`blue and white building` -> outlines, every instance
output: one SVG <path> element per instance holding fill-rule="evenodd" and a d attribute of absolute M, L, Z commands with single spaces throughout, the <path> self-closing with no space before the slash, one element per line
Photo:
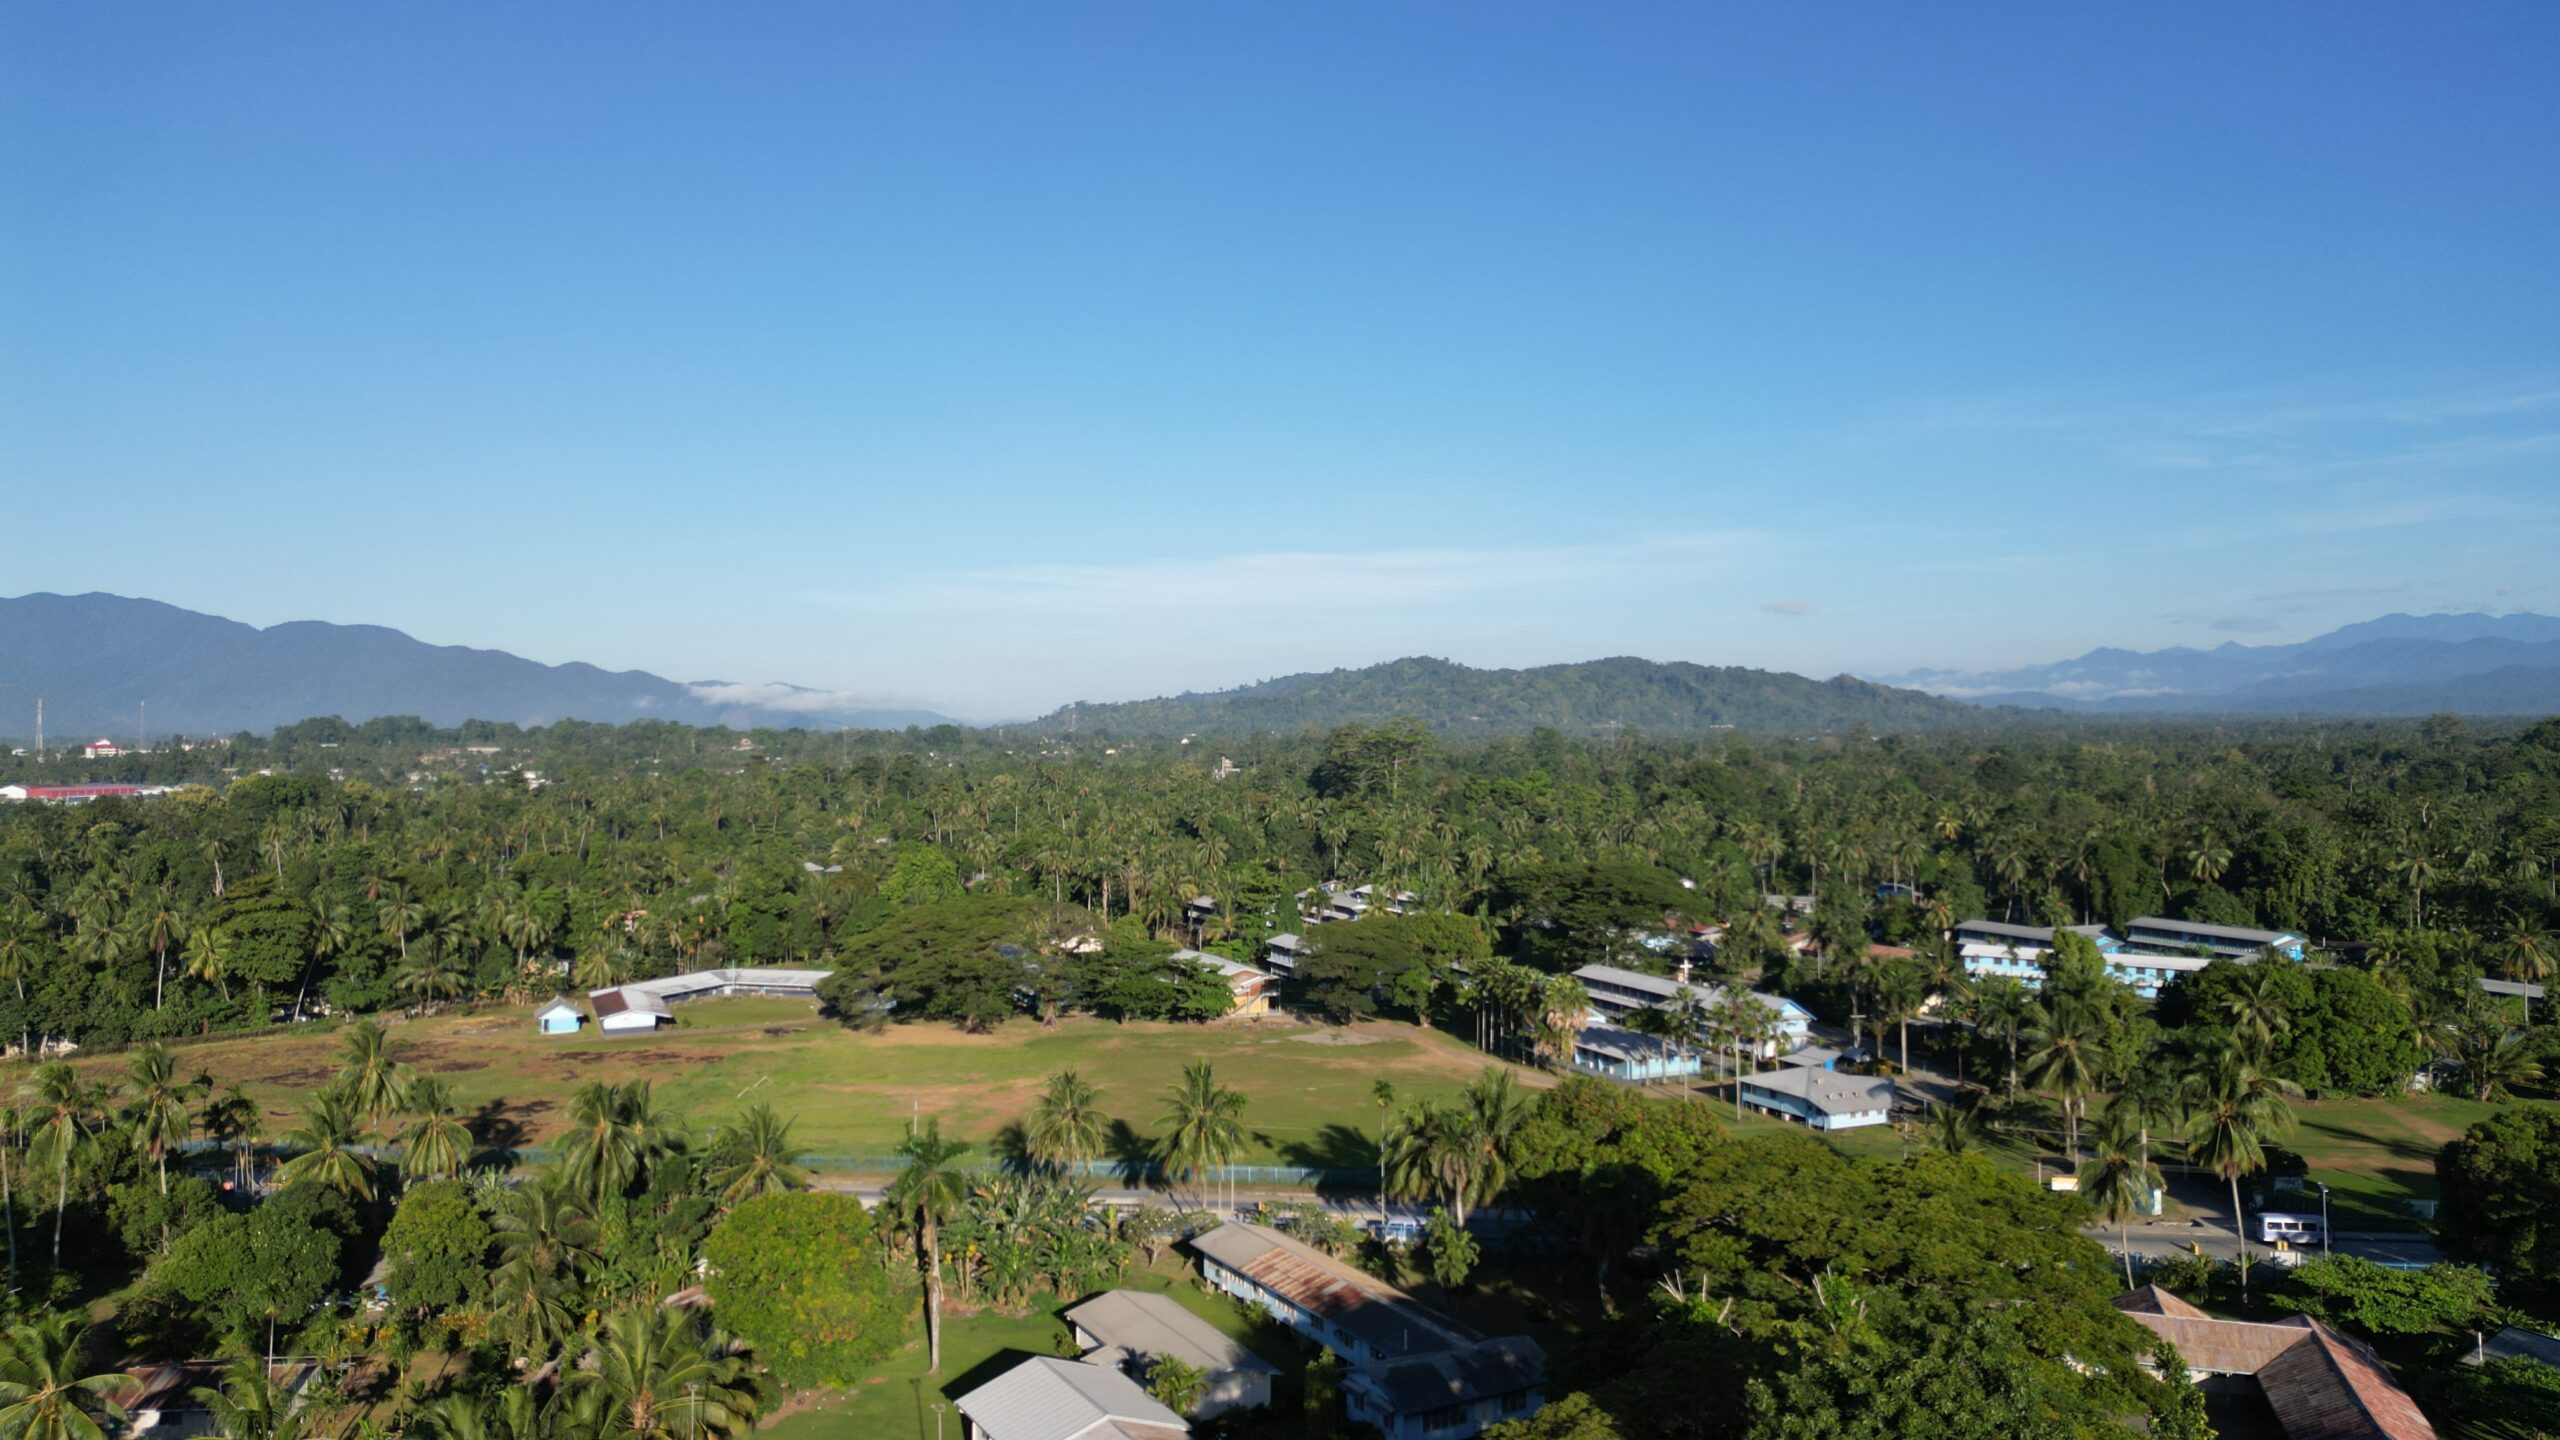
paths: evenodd
<path fill-rule="evenodd" d="M 578 1006 L 565 998 L 558 998 L 538 1012 L 536 1017 L 539 1032 L 545 1035 L 577 1034 L 585 1021 L 585 1014 Z"/>
<path fill-rule="evenodd" d="M 2302 960 L 2307 943 L 2304 937 L 2292 932 L 2231 926 L 2153 916 L 2136 917 L 2126 928 L 2126 949 L 2156 954 L 2184 954 L 2202 951 L 2219 958 L 2247 961 L 2257 958 L 2268 949 L 2293 960 Z"/>
<path fill-rule="evenodd" d="M 1572 974 L 1584 985 L 1591 1007 L 1588 1024 L 1614 1028 L 1619 1020 L 1636 1009 L 1661 1007 L 1678 1002 L 1683 991 L 1691 992 L 1709 1010 L 1723 1003 L 1726 991 L 1720 986 L 1595 964 L 1579 968 Z M 1814 1016 L 1791 999 L 1758 992 L 1743 992 L 1766 1011 L 1769 1035 L 1757 1048 L 1761 1059 L 1770 1060 L 1808 1044 Z M 1700 1025 L 1701 1041 L 1721 1051 L 1730 1045 L 1711 1018 Z"/>
<path fill-rule="evenodd" d="M 1659 1038 L 1604 1025 L 1587 1025 L 1576 1034 L 1571 1062 L 1577 1071 L 1629 1083 L 1650 1083 L 1695 1076 L 1701 1073 L 1702 1061 L 1699 1053 L 1669 1044 Z"/>
<path fill-rule="evenodd" d="M 1975 978 L 2007 978 L 2033 989 L 2039 988 L 2046 977 L 2047 948 L 2014 941 L 1998 944 L 1970 940 L 1960 948 L 1966 974 Z M 2101 954 L 2107 975 L 2145 999 L 2156 999 L 2160 991 L 2179 976 L 2204 968 L 2210 960 L 2195 956 L 2142 954 L 2113 948 Z"/>
<path fill-rule="evenodd" d="M 1256 1307 L 1301 1336 L 1331 1350 L 1343 1360 L 1342 1393 L 1348 1419 L 1378 1428 L 1389 1440 L 1469 1440 L 1497 1422 L 1532 1415 L 1543 1405 L 1544 1353 L 1528 1336 L 1481 1338 L 1394 1287 L 1278 1231 L 1252 1224 L 1229 1222 L 1191 1240 L 1209 1286 Z"/>

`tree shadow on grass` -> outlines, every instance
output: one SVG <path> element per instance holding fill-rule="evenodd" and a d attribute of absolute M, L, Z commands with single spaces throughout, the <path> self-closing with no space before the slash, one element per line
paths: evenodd
<path fill-rule="evenodd" d="M 1144 1186 L 1156 1177 L 1157 1161 L 1154 1139 L 1140 1133 L 1125 1120 L 1114 1118 L 1103 1146 L 1104 1158 L 1112 1168 L 1113 1176 L 1126 1186 Z"/>

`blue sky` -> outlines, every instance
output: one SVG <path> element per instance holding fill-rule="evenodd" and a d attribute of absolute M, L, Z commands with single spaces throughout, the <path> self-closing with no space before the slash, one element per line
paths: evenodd
<path fill-rule="evenodd" d="M 0 593 L 112 589 L 238 617 L 385 622 L 429 639 L 704 678 L 792 681 L 989 717 L 1423 653 L 1508 665 L 1626 653 L 1827 673 L 2051 660 L 2092 646 L 2287 640 L 2388 610 L 2560 607 L 2560 11 L 2550 6 L 821 5 L 34 5 L 0 19 Z"/>

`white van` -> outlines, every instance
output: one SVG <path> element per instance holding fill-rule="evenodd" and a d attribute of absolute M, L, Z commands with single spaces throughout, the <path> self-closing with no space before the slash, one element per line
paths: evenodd
<path fill-rule="evenodd" d="M 2255 1218 L 2254 1236 L 2260 1243 L 2271 1244 L 2285 1242 L 2297 1247 L 2318 1246 L 2324 1238 L 2324 1224 L 2320 1216 L 2281 1212 L 2261 1212 Z"/>

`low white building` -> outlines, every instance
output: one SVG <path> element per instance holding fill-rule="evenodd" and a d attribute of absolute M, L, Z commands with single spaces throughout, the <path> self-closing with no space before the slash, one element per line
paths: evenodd
<path fill-rule="evenodd" d="M 672 1022 L 672 1013 L 665 1000 L 654 993 L 632 987 L 620 987 L 591 993 L 590 1000 L 601 1030 L 606 1033 L 624 1033 L 653 1030 Z"/>
<path fill-rule="evenodd" d="M 1834 1131 L 1888 1123 L 1895 1089 L 1888 1078 L 1850 1074 L 1812 1066 L 1793 1065 L 1740 1078 L 1743 1103 L 1762 1111 L 1802 1121 L 1815 1130 Z"/>
<path fill-rule="evenodd" d="M 1186 1421 L 1116 1369 L 1049 1357 L 1033 1357 L 958 1397 L 954 1403 L 963 1418 L 967 1440 L 1181 1440 L 1192 1433 Z"/>

